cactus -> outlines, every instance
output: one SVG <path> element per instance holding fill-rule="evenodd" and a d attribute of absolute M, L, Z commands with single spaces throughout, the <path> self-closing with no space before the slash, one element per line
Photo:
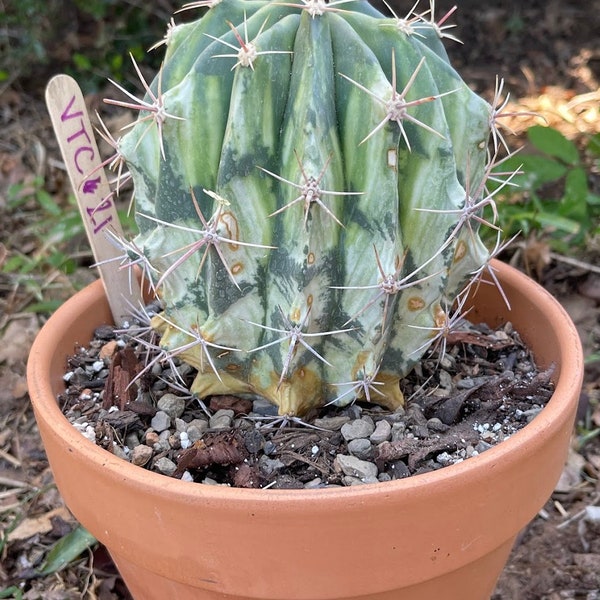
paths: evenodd
<path fill-rule="evenodd" d="M 405 18 L 385 17 L 362 0 L 281 2 L 268 0 L 216 0 L 190 4 L 205 11 L 198 21 L 169 28 L 163 66 L 141 101 L 113 103 L 140 110 L 137 121 L 116 145 L 120 167 L 125 163 L 134 182 L 139 235 L 126 246 L 153 282 L 165 310 L 152 321 L 167 355 L 183 359 L 199 370 L 191 391 L 201 397 L 223 393 L 260 395 L 278 405 L 281 414 L 303 415 L 313 407 L 365 399 L 393 409 L 403 403 L 399 383 L 433 343 L 442 341 L 456 318 L 450 308 L 463 306 L 466 288 L 489 266 L 490 255 L 477 233 L 482 224 L 496 228 L 482 217 L 482 208 L 495 203 L 485 187 L 492 165 L 487 142 L 497 123 L 495 109 L 469 89 L 450 65 L 440 38 L 450 35 L 433 18 L 433 7 L 421 15 L 414 10 Z"/>

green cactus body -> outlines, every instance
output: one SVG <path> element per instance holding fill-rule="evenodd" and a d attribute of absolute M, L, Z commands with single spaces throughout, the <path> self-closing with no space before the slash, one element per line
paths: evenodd
<path fill-rule="evenodd" d="M 164 66 L 149 90 L 163 101 L 166 114 L 158 124 L 145 111 L 119 147 L 134 178 L 140 232 L 135 242 L 151 264 L 164 312 L 153 320 L 165 349 L 199 368 L 193 391 L 200 396 L 223 393 L 262 395 L 278 405 L 281 414 L 304 414 L 312 407 L 330 403 L 344 404 L 361 397 L 394 408 L 403 402 L 398 383 L 421 357 L 471 274 L 481 269 L 490 257 L 477 234 L 477 224 L 460 213 L 473 191 L 482 196 L 491 107 L 470 90 L 450 65 L 432 24 L 418 22 L 419 34 L 409 35 L 364 2 L 324 5 L 308 2 L 295 5 L 267 1 L 223 0 L 207 10 L 199 21 L 175 28 L 169 36 Z"/>

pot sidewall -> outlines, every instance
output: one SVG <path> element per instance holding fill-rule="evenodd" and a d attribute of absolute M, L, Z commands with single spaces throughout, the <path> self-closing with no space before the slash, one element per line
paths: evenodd
<path fill-rule="evenodd" d="M 493 286 L 481 286 L 472 314 L 491 323 L 511 318 L 543 368 L 554 362 L 556 390 L 549 404 L 532 423 L 503 443 L 460 464 L 403 480 L 341 489 L 301 490 L 246 490 L 181 482 L 131 465 L 89 442 L 63 416 L 54 398 L 61 389 L 66 358 L 77 344 L 87 344 L 96 326 L 111 320 L 100 281 L 80 292 L 55 313 L 34 342 L 28 366 L 28 381 L 35 414 L 58 488 L 75 517 L 111 551 L 159 575 L 232 596 L 255 598 L 339 598 L 382 593 L 452 573 L 509 543 L 547 501 L 560 475 L 568 449 L 583 373 L 583 356 L 577 332 L 566 313 L 550 295 L 518 271 L 494 261 L 496 273 L 513 305 L 510 312 Z M 497 566 L 491 582 L 500 574 Z"/>

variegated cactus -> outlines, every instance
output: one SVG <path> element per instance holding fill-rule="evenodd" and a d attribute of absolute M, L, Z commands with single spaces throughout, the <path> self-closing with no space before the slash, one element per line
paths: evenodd
<path fill-rule="evenodd" d="M 494 204 L 484 185 L 491 169 L 487 142 L 498 112 L 471 90 L 449 64 L 441 39 L 449 26 L 434 22 L 433 9 L 402 18 L 384 16 L 362 1 L 216 0 L 189 4 L 204 11 L 199 21 L 168 28 L 164 64 L 142 101 L 118 103 L 141 111 L 136 124 L 118 143 L 118 154 L 133 177 L 140 234 L 127 246 L 152 279 L 165 309 L 154 321 L 164 350 L 199 369 L 192 391 L 201 397 L 223 393 L 260 395 L 277 404 L 281 414 L 303 415 L 312 407 L 333 403 L 342 405 L 361 398 L 393 408 L 404 402 L 398 384 L 433 343 L 442 340 L 451 324 L 450 307 L 462 304 L 464 287 L 488 267 L 489 255 L 478 234 L 484 207 Z"/>

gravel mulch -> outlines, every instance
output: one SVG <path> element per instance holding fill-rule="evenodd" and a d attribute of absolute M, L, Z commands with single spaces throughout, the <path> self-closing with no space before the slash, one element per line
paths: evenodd
<path fill-rule="evenodd" d="M 196 373 L 190 366 L 171 361 L 165 364 L 148 353 L 148 346 L 129 335 L 140 331 L 120 332 L 110 327 L 99 327 L 90 346 L 79 348 L 68 361 L 67 390 L 59 399 L 65 415 L 83 435 L 124 460 L 168 476 L 195 482 L 257 488 L 308 488 L 351 485 L 387 481 L 438 469 L 468 459 L 507 439 L 534 418 L 552 395 L 551 371 L 538 371 L 527 349 L 509 323 L 496 330 L 466 323 L 448 339 L 443 357 L 435 353 L 401 384 L 407 403 L 393 413 L 374 404 L 357 402 L 342 408 L 328 406 L 302 419 L 278 415 L 276 407 L 261 399 L 216 396 L 200 401 L 187 391 Z"/>

